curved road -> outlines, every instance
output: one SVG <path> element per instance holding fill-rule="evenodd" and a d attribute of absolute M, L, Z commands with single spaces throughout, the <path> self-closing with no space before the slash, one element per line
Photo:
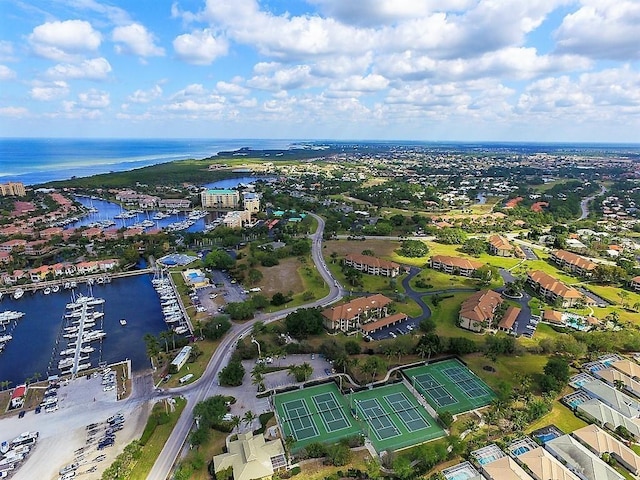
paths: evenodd
<path fill-rule="evenodd" d="M 271 314 L 260 314 L 253 319 L 241 325 L 234 324 L 215 351 L 202 376 L 198 381 L 188 386 L 170 390 L 171 394 L 182 394 L 187 400 L 187 404 L 147 478 L 151 480 L 164 480 L 168 477 L 175 462 L 189 435 L 193 422 L 193 410 L 196 404 L 215 394 L 217 389 L 217 375 L 220 370 L 227 362 L 237 341 L 249 333 L 256 322 L 260 321 L 267 323 L 281 319 L 290 313 L 300 308 L 323 307 L 342 298 L 344 291 L 331 275 L 323 259 L 322 252 L 322 239 L 325 223 L 323 219 L 315 214 L 310 214 L 318 221 L 318 227 L 315 233 L 310 236 L 312 243 L 312 257 L 316 267 L 325 281 L 330 286 L 330 291 L 327 296 L 317 301 L 297 307 L 287 309 Z"/>
<path fill-rule="evenodd" d="M 581 202 L 580 204 L 581 210 L 581 215 L 578 220 L 582 220 L 587 218 L 589 214 L 589 211 L 588 204 L 595 199 L 596 196 L 600 195 L 604 195 L 605 194 L 607 190 L 605 186 L 601 184 L 601 190 L 599 194 L 584 198 Z"/>

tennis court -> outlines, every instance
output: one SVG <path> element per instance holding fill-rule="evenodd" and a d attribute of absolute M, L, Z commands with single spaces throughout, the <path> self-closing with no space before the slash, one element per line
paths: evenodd
<path fill-rule="evenodd" d="M 403 384 L 393 384 L 362 391 L 348 395 L 353 414 L 366 424 L 365 431 L 377 450 L 395 450 L 419 444 L 423 442 L 444 436 L 444 431 L 437 423 L 417 401 Z"/>
<path fill-rule="evenodd" d="M 496 396 L 486 384 L 457 359 L 450 359 L 439 362 L 403 370 L 403 372 L 414 387 L 436 411 L 447 411 L 453 414 L 461 413 L 488 405 Z"/>
<path fill-rule="evenodd" d="M 275 395 L 273 399 L 275 413 L 284 437 L 292 436 L 296 441 L 293 449 L 298 450 L 313 442 L 328 442 L 333 443 L 342 438 L 362 433 L 360 425 L 354 420 L 349 411 L 349 406 L 334 382 Z"/>

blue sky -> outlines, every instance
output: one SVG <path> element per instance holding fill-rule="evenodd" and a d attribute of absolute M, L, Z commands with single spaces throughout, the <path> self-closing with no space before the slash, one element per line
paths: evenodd
<path fill-rule="evenodd" d="M 175 0 L 1 0 L 0 5 L 0 136 L 50 137 L 275 138 L 629 142 L 640 140 L 640 0 Z"/>

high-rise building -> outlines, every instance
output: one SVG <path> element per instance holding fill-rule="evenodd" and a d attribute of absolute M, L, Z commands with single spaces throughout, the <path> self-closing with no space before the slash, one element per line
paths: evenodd
<path fill-rule="evenodd" d="M 239 192 L 235 190 L 211 189 L 210 190 L 206 190 L 201 193 L 201 202 L 203 207 L 208 208 L 213 208 L 236 209 L 238 208 L 240 201 Z"/>
<path fill-rule="evenodd" d="M 7 182 L 9 183 L 0 184 L 0 196 L 17 196 L 21 197 L 26 195 L 24 184 L 20 182 Z"/>

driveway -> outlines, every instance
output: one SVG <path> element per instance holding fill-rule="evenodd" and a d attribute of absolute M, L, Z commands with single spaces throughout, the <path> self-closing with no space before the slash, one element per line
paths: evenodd
<path fill-rule="evenodd" d="M 512 301 L 516 302 L 520 305 L 521 310 L 513 326 L 513 330 L 519 335 L 525 336 L 531 338 L 533 335 L 537 326 L 537 322 L 531 318 L 531 310 L 528 304 L 532 297 L 524 291 L 520 299 L 505 297 Z M 510 283 L 514 282 L 516 278 L 508 271 L 502 268 L 498 270 L 505 283 Z M 496 289 L 497 292 L 503 294 L 504 286 Z"/>

